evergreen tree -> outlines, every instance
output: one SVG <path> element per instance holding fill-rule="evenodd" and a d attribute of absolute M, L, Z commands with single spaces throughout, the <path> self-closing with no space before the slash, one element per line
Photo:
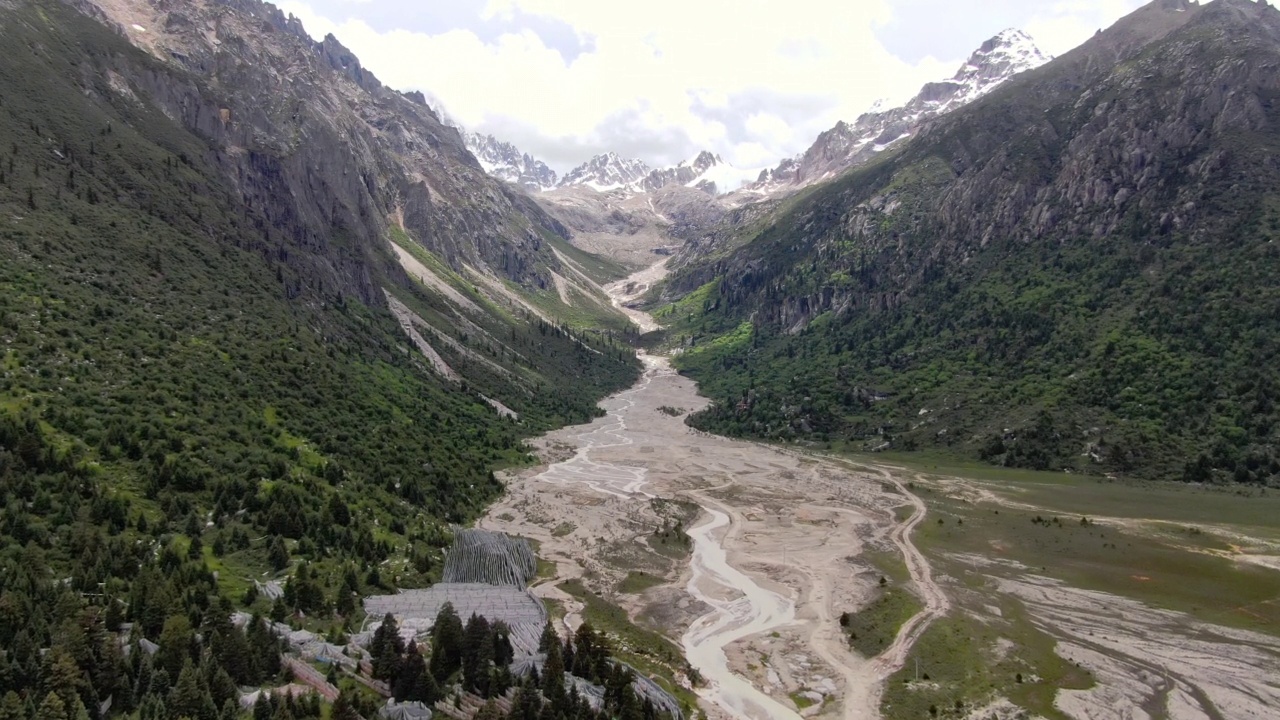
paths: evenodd
<path fill-rule="evenodd" d="M 553 644 L 560 644 L 560 638 L 553 625 L 553 621 L 548 617 L 541 634 L 538 651 L 543 653 L 547 653 Z"/>
<path fill-rule="evenodd" d="M 12 690 L 9 690 L 0 701 L 0 720 L 27 720 L 26 713 L 20 696 Z"/>
<path fill-rule="evenodd" d="M 260 692 L 257 700 L 254 705 L 253 714 L 253 720 L 271 720 L 274 710 L 270 696 L 265 692 Z"/>
<path fill-rule="evenodd" d="M 241 710 L 237 699 L 231 699 L 224 703 L 218 715 L 218 720 L 238 720 L 241 716 Z"/>
<path fill-rule="evenodd" d="M 60 647 L 52 649 L 46 654 L 41 671 L 43 692 L 56 694 L 61 702 L 62 712 L 72 720 L 71 716 L 77 704 L 81 702 L 82 694 L 89 694 L 90 690 L 85 681 L 85 676 L 65 648 Z"/>
<path fill-rule="evenodd" d="M 189 659 L 182 669 L 176 682 L 167 699 L 167 706 L 174 717 L 187 717 L 193 720 L 216 720 L 216 713 L 199 673 Z"/>
<path fill-rule="evenodd" d="M 563 695 L 564 691 L 565 670 L 563 660 L 562 647 L 558 641 L 548 644 L 547 659 L 543 666 L 542 685 L 543 692 L 554 703 L 559 695 Z"/>
<path fill-rule="evenodd" d="M 250 621 L 246 629 L 246 641 L 252 653 L 253 665 L 256 678 L 261 682 L 280 674 L 280 641 L 269 629 L 264 619 L 256 614 Z"/>
<path fill-rule="evenodd" d="M 280 535 L 274 535 L 270 541 L 268 547 L 268 560 L 273 568 L 278 571 L 284 570 L 290 564 L 290 556 L 284 540 Z"/>
<path fill-rule="evenodd" d="M 214 707 L 220 708 L 224 707 L 226 703 L 235 701 L 238 696 L 238 690 L 235 682 L 223 666 L 216 662 L 208 662 L 205 666 L 205 676 L 204 681 L 208 689 L 208 692 Z"/>
<path fill-rule="evenodd" d="M 332 707 L 330 720 L 362 720 L 352 703 L 347 693 L 344 691 L 339 694 Z"/>
<path fill-rule="evenodd" d="M 472 614 L 465 628 L 462 646 L 462 666 L 465 689 L 483 696 L 488 694 L 488 683 L 493 657 L 493 644 L 490 625 L 484 617 Z"/>
<path fill-rule="evenodd" d="M 485 703 L 476 714 L 474 720 L 504 720 L 504 716 L 496 703 L 491 700 Z"/>
<path fill-rule="evenodd" d="M 165 620 L 158 644 L 160 646 L 155 659 L 157 664 L 168 672 L 171 677 L 178 677 L 187 662 L 192 658 L 194 642 L 194 634 L 189 620 L 185 615 L 175 614 Z"/>
<path fill-rule="evenodd" d="M 160 695 L 152 694 L 148 694 L 143 699 L 140 705 L 139 712 L 139 717 L 143 720 L 167 720 L 167 709 Z"/>
<path fill-rule="evenodd" d="M 501 668 L 509 667 L 514 658 L 514 649 L 510 640 L 510 628 L 504 621 L 498 621 L 492 624 L 491 635 L 491 641 L 494 665 Z"/>
<path fill-rule="evenodd" d="M 72 720 L 68 717 L 66 706 L 62 699 L 55 693 L 49 692 L 41 703 L 34 716 L 33 720 Z"/>
<path fill-rule="evenodd" d="M 408 650 L 401 664 L 393 690 L 393 695 L 397 700 L 419 702 L 430 705 L 437 701 L 440 696 L 439 687 L 429 672 L 425 661 L 422 657 L 415 643 L 410 643 Z"/>
<path fill-rule="evenodd" d="M 376 631 L 370 645 L 374 678 L 386 681 L 394 680 L 404 649 L 397 622 L 391 613 L 387 613 L 384 617 L 382 623 Z"/>
<path fill-rule="evenodd" d="M 437 681 L 443 684 L 456 672 L 461 668 L 463 639 L 465 633 L 463 625 L 451 603 L 445 603 L 438 614 L 432 629 L 432 651 L 430 663 L 430 671 Z"/>
<path fill-rule="evenodd" d="M 259 675 L 254 669 L 251 650 L 243 631 L 232 624 L 230 620 L 232 609 L 230 602 L 225 598 L 221 598 L 205 615 L 203 630 L 204 641 L 216 662 L 230 677 L 235 683 L 243 685 L 253 685 L 260 681 Z"/>

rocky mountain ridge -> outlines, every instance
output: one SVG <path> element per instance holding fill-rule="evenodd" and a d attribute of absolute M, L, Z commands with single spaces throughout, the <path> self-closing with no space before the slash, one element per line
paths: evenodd
<path fill-rule="evenodd" d="M 690 244 L 667 288 L 675 328 L 693 347 L 679 361 L 717 401 L 701 427 L 753 435 L 849 442 L 861 448 L 939 446 L 1010 465 L 1135 473 L 1153 477 L 1266 482 L 1280 471 L 1280 444 L 1274 400 L 1280 295 L 1255 290 L 1280 270 L 1280 224 L 1274 188 L 1280 185 L 1280 10 L 1249 0 L 1219 0 L 1202 6 L 1183 0 L 1158 0 L 1136 11 L 1065 56 L 1007 82 L 978 100 L 923 124 L 914 137 L 813 192 Z"/>
<path fill-rule="evenodd" d="M 248 203 L 273 209 L 277 231 L 294 235 L 309 251 L 291 256 L 291 262 L 316 262 L 311 276 L 331 276 L 330 286 L 353 292 L 366 303 L 381 304 L 374 265 L 403 282 L 409 281 L 388 258 L 385 237 L 389 227 L 397 226 L 459 270 L 466 264 L 531 287 L 549 287 L 553 281 L 545 268 L 559 263 L 542 242 L 544 235 L 565 233 L 534 202 L 487 175 L 467 149 L 458 131 L 442 122 L 420 93 L 400 93 L 385 87 L 333 35 L 315 42 L 298 20 L 259 0 L 199 0 L 178 4 L 154 0 L 107 2 L 78 1 L 78 6 L 115 25 L 130 41 L 174 69 L 174 73 L 142 75 L 124 67 L 119 74 L 164 108 L 165 113 L 209 138 L 218 163 L 241 187 Z M 335 238 L 350 238 L 340 251 Z"/>
<path fill-rule="evenodd" d="M 545 191 L 557 187 L 559 179 L 557 173 L 540 160 L 522 152 L 511 143 L 501 141 L 490 135 L 468 132 L 464 130 L 462 134 L 467 148 L 476 158 L 487 173 L 503 181 L 516 184 L 531 191 Z"/>
<path fill-rule="evenodd" d="M 829 179 L 850 168 L 864 163 L 879 153 L 915 134 L 922 124 L 982 97 L 1018 74 L 1039 67 L 1051 59 L 1039 50 L 1030 36 L 1020 30 L 1007 29 L 983 43 L 950 79 L 926 84 L 905 106 L 888 109 L 875 109 L 862 115 L 852 123 L 842 121 L 820 135 L 809 149 L 797 157 L 784 159 L 774 168 L 762 171 L 755 183 L 747 186 L 744 191 L 771 195 L 784 194 Z"/>
<path fill-rule="evenodd" d="M 558 183 L 558 187 L 575 186 L 579 185 L 589 187 L 601 192 L 626 188 L 640 182 L 651 172 L 651 168 L 641 160 L 621 157 L 611 151 L 594 157 L 565 174 Z"/>

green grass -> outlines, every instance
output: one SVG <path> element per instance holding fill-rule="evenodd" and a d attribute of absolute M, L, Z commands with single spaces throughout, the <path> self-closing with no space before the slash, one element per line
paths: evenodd
<path fill-rule="evenodd" d="M 877 656 L 892 643 L 902 625 L 924 607 L 917 598 L 904 587 L 893 586 L 880 589 L 876 597 L 863 608 L 855 612 L 842 615 L 840 621 L 852 647 L 863 656 L 869 658 Z"/>
<path fill-rule="evenodd" d="M 630 571 L 624 579 L 619 582 L 617 586 L 617 592 L 625 594 L 640 594 L 650 589 L 664 584 L 666 580 L 655 575 L 641 571 Z"/>
<path fill-rule="evenodd" d="M 1055 720 L 1067 720 L 1052 704 L 1059 689 L 1087 689 L 1094 681 L 1087 673 L 1056 655 L 1053 639 L 1036 629 L 1015 601 L 1004 598 L 1001 602 L 1001 619 L 981 623 L 961 610 L 934 622 L 921 637 L 910 654 L 904 667 L 888 679 L 882 701 L 882 713 L 887 720 L 912 720 L 934 716 L 941 717 L 965 717 L 972 709 L 998 697 L 1004 697 L 1034 713 Z M 1012 650 L 1001 651 L 1000 640 L 1013 642 Z"/>
<path fill-rule="evenodd" d="M 981 482 L 985 488 L 1016 501 L 1079 515 L 1158 520 L 1174 523 L 1234 526 L 1280 537 L 1280 493 L 1263 488 L 1246 486 L 1173 483 L 1013 468 L 997 467 L 937 452 L 887 453 L 873 455 L 848 455 L 852 459 L 869 465 L 882 464 L 896 465 L 927 476 L 961 478 Z"/>
<path fill-rule="evenodd" d="M 1031 568 L 1035 572 L 1060 579 L 1073 586 L 1103 591 L 1143 601 L 1159 607 L 1184 612 L 1209 622 L 1280 635 L 1280 572 L 1201 552 L 1225 546 L 1211 536 L 1167 528 L 1160 532 L 1141 533 L 1095 523 L 1081 524 L 1083 514 L 1024 511 L 955 502 L 935 492 L 921 493 L 931 506 L 930 520 L 921 524 L 916 533 L 917 544 L 932 555 L 968 553 L 1015 561 Z"/>
<path fill-rule="evenodd" d="M 803 710 L 814 705 L 814 701 L 798 692 L 794 692 L 789 695 L 791 700 L 798 710 Z"/>
<path fill-rule="evenodd" d="M 583 619 L 598 631 L 606 633 L 612 639 L 617 656 L 656 681 L 681 701 L 687 711 L 697 706 L 697 697 L 675 682 L 676 675 L 689 669 L 682 650 L 673 642 L 657 632 L 639 626 L 632 622 L 624 610 L 591 592 L 579 580 L 569 580 L 559 584 L 561 589 L 584 603 Z"/>

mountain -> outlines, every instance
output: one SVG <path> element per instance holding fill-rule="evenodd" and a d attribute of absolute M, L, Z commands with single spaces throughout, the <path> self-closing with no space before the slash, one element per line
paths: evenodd
<path fill-rule="evenodd" d="M 24 717 L 23 697 L 52 717 L 204 716 L 239 715 L 236 687 L 271 684 L 280 674 L 280 645 L 259 621 L 239 630 L 228 621 L 234 609 L 279 618 L 315 618 L 315 630 L 354 623 L 360 596 L 437 580 L 451 524 L 467 522 L 502 490 L 494 469 L 529 461 L 522 440 L 547 429 L 597 416 L 596 400 L 634 381 L 639 369 L 631 349 L 560 319 L 588 317 L 620 331 L 628 327 L 595 294 L 590 277 L 606 279 L 611 269 L 567 244 L 563 228 L 523 194 L 489 177 L 420 97 L 384 88 L 334 37 L 318 42 L 272 6 L 249 0 L 111 0 L 100 3 L 17 0 L 0 4 L 0 137 L 0 348 L 0 687 L 5 717 Z M 153 670 L 141 639 L 161 647 Z"/>
<path fill-rule="evenodd" d="M 636 185 L 636 189 L 645 192 L 655 192 L 665 187 L 676 184 L 699 189 L 713 196 L 736 189 L 743 184 L 754 174 L 750 171 L 743 171 L 728 164 L 718 155 L 703 151 L 691 159 L 680 163 L 676 166 L 652 171 Z"/>
<path fill-rule="evenodd" d="M 651 172 L 650 168 L 641 160 L 620 158 L 616 153 L 609 152 L 595 157 L 566 173 L 559 183 L 559 187 L 564 187 L 580 185 L 590 187 L 598 191 L 607 191 L 626 187 L 634 184 L 641 180 Z"/>
<path fill-rule="evenodd" d="M 886 110 L 877 109 L 862 115 L 852 124 L 842 121 L 820 135 L 811 147 L 798 157 L 785 159 L 775 168 L 761 172 L 749 191 L 768 193 L 789 192 L 833 177 L 851 167 L 865 163 L 887 148 L 915 134 L 923 123 L 978 99 L 1018 74 L 1039 67 L 1050 60 L 1035 45 L 1033 40 L 1022 31 L 1009 28 L 982 44 L 951 79 L 927 84 L 906 105 Z"/>
<path fill-rule="evenodd" d="M 1275 481 L 1280 470 L 1280 324 L 1280 296 L 1274 279 L 1280 267 L 1280 102 L 1280 12 L 1263 2 L 1221 0 L 1201 6 L 1178 0 L 1161 0 L 1141 8 L 1065 56 L 1006 82 L 977 101 L 932 120 L 861 168 L 691 244 L 663 293 L 672 303 L 659 313 L 688 348 L 677 362 L 716 403 L 694 421 L 701 428 L 754 436 L 820 442 L 862 450 L 936 447 L 1002 464 L 1197 480 Z"/>
<path fill-rule="evenodd" d="M 557 186 L 558 182 L 557 174 L 543 162 L 521 151 L 512 144 L 500 141 L 492 136 L 462 131 L 467 148 L 475 157 L 486 172 L 496 178 L 519 185 L 533 191 L 549 190 Z"/>

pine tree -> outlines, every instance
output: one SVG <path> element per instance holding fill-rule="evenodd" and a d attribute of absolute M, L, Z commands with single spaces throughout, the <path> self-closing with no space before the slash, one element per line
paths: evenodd
<path fill-rule="evenodd" d="M 159 649 L 156 655 L 156 663 L 168 672 L 171 677 L 178 677 L 187 662 L 191 659 L 194 640 L 194 634 L 187 616 L 179 614 L 170 616 L 164 623 L 164 627 L 159 640 Z"/>
<path fill-rule="evenodd" d="M 174 717 L 204 718 L 204 701 L 207 691 L 203 686 L 197 670 L 188 659 L 178 676 L 178 680 L 169 694 L 166 705 Z"/>
<path fill-rule="evenodd" d="M 333 705 L 330 717 L 330 720 L 362 720 L 360 715 L 356 710 L 346 692 L 341 692 Z"/>
<path fill-rule="evenodd" d="M 51 650 L 45 657 L 40 674 L 42 679 L 41 688 L 44 692 L 56 694 L 61 702 L 62 712 L 69 716 L 75 709 L 75 705 L 80 702 L 82 693 L 87 694 L 89 690 L 85 683 L 84 674 L 64 648 L 59 647 Z"/>
<path fill-rule="evenodd" d="M 246 641 L 251 651 L 253 658 L 253 665 L 256 679 L 260 682 L 280 674 L 280 642 L 270 631 L 263 618 L 255 614 L 246 628 Z"/>
<path fill-rule="evenodd" d="M 451 603 L 445 603 L 438 614 L 432 629 L 432 651 L 430 665 L 431 673 L 439 683 L 444 683 L 461 668 L 463 639 L 465 632 L 461 621 Z"/>
<path fill-rule="evenodd" d="M 547 658 L 543 666 L 542 687 L 544 694 L 555 703 L 556 699 L 564 693 L 565 668 L 563 660 L 562 647 L 558 640 L 549 644 L 546 652 Z"/>
<path fill-rule="evenodd" d="M 15 691 L 9 690 L 0 701 L 0 720 L 27 720 L 21 697 Z"/>
<path fill-rule="evenodd" d="M 269 543 L 268 552 L 268 559 L 272 567 L 278 571 L 283 570 L 288 567 L 290 560 L 289 554 L 283 538 L 279 535 L 274 535 Z"/>
<path fill-rule="evenodd" d="M 62 699 L 55 693 L 49 692 L 44 699 L 37 710 L 33 720 L 71 720 L 67 714 L 66 706 Z"/>
<path fill-rule="evenodd" d="M 231 699 L 224 703 L 218 715 L 218 720 L 238 720 L 241 716 L 241 710 L 237 699 Z"/>
<path fill-rule="evenodd" d="M 397 623 L 392 613 L 387 613 L 379 627 L 375 632 L 370 647 L 374 678 L 389 681 L 394 679 L 404 648 Z"/>
<path fill-rule="evenodd" d="M 493 647 L 489 623 L 484 617 L 473 614 L 469 619 L 464 631 L 462 646 L 462 667 L 465 688 L 482 696 L 488 693 L 488 682 L 493 656 Z"/>
<path fill-rule="evenodd" d="M 228 702 L 234 701 L 238 696 L 236 683 L 226 670 L 218 662 L 206 662 L 205 667 L 205 681 L 213 706 L 221 708 Z"/>
<path fill-rule="evenodd" d="M 538 651 L 544 653 L 548 652 L 553 644 L 557 645 L 561 643 L 559 636 L 554 627 L 551 619 L 548 619 L 545 624 L 540 639 Z"/>
<path fill-rule="evenodd" d="M 504 716 L 496 704 L 492 699 L 483 705 L 477 713 L 474 720 L 504 720 Z"/>
<path fill-rule="evenodd" d="M 253 716 L 253 720 L 270 720 L 274 714 L 274 710 L 271 698 L 266 692 L 259 692 L 258 698 L 254 705 Z"/>

